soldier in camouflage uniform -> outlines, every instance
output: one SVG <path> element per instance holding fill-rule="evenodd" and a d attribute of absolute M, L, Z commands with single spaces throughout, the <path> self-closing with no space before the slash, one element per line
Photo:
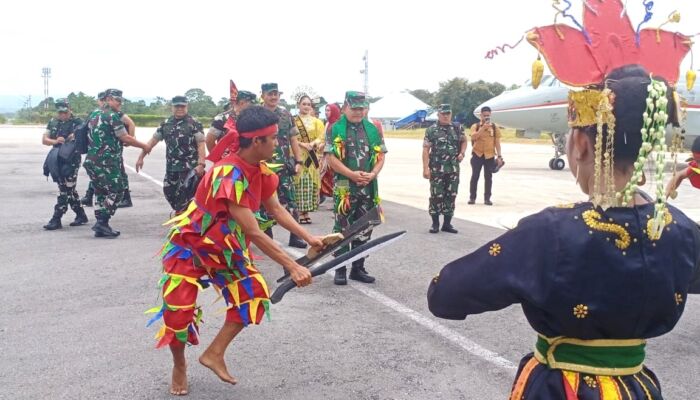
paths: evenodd
<path fill-rule="evenodd" d="M 380 201 L 378 194 L 377 176 L 384 165 L 384 156 L 387 151 L 383 138 L 376 126 L 364 117 L 364 111 L 369 105 L 363 92 L 348 91 L 346 95 L 343 110 L 344 115 L 327 131 L 324 150 L 328 157 L 329 164 L 335 173 L 334 198 L 335 223 L 334 232 L 340 232 L 375 207 L 379 207 Z M 372 283 L 376 279 L 367 273 L 364 267 L 365 258 L 352 263 L 350 278 L 365 283 Z M 336 269 L 334 283 L 338 285 L 347 285 L 346 267 Z M 370 239 L 370 234 L 352 242 L 351 247 L 359 246 Z"/>
<path fill-rule="evenodd" d="M 291 114 L 285 109 L 278 106 L 280 94 L 277 83 L 264 83 L 261 88 L 264 107 L 274 112 L 279 118 L 277 139 L 278 143 L 273 157 L 269 162 L 273 164 L 281 164 L 282 168 L 278 171 L 279 181 L 277 192 L 279 201 L 292 215 L 297 222 L 299 221 L 294 182 L 294 178 L 301 170 L 301 155 L 298 143 L 298 131 L 293 122 Z M 306 249 L 306 243 L 294 234 L 290 233 L 289 246 Z"/>
<path fill-rule="evenodd" d="M 126 173 L 122 155 L 120 169 L 124 177 L 125 187 L 124 193 L 121 200 L 116 207 L 120 208 L 124 208 L 133 206 L 130 194 L 128 176 Z M 127 130 L 127 132 L 131 137 L 135 137 L 135 124 L 131 118 L 121 111 L 116 112 Z M 80 200 L 83 205 L 90 207 L 93 205 L 94 187 L 90 180 L 85 196 Z M 106 98 L 106 91 L 98 93 L 98 110 L 101 110 L 104 106 Z"/>
<path fill-rule="evenodd" d="M 88 150 L 84 166 L 94 186 L 96 198 L 95 216 L 98 222 L 92 227 L 96 237 L 114 238 L 118 236 L 120 232 L 112 230 L 108 223 L 110 218 L 114 215 L 118 204 L 122 199 L 125 188 L 125 177 L 121 169 L 123 144 L 139 147 L 148 153 L 150 149 L 149 145 L 141 142 L 128 134 L 119 114 L 122 101 L 122 91 L 115 89 L 109 89 L 106 93 L 105 106 L 100 110 L 93 111 L 88 118 Z"/>
<path fill-rule="evenodd" d="M 441 104 L 438 109 L 438 123 L 428 128 L 425 134 L 422 157 L 423 163 L 423 177 L 430 180 L 429 213 L 432 219 L 432 224 L 429 233 L 437 233 L 440 228 L 439 217 L 441 213 L 445 217 L 441 230 L 450 233 L 458 232 L 451 224 L 451 220 L 454 214 L 455 204 L 459 184 L 460 164 L 464 157 L 467 146 L 466 137 L 460 125 L 451 121 L 452 113 L 450 104 Z"/>
<path fill-rule="evenodd" d="M 202 125 L 194 118 L 188 114 L 188 99 L 184 96 L 175 96 L 171 101 L 173 115 L 162 122 L 148 143 L 151 149 L 161 140 L 165 141 L 166 147 L 166 174 L 164 180 L 163 191 L 168 202 L 176 212 L 181 212 L 186 208 L 195 193 L 188 193 L 185 184 L 186 179 L 192 168 L 200 178 L 204 173 L 206 152 L 205 147 L 205 140 Z M 144 160 L 147 153 L 142 151 L 136 164 L 137 173 L 143 166 Z"/>
<path fill-rule="evenodd" d="M 68 225 L 73 226 L 83 225 L 89 221 L 80 203 L 78 194 L 76 190 L 78 172 L 81 162 L 81 156 L 78 151 L 74 151 L 67 160 L 57 156 L 59 174 L 57 182 L 59 190 L 53 216 L 49 222 L 44 228 L 48 230 L 61 229 L 61 218 L 67 210 L 69 205 L 76 214 L 76 219 Z M 58 115 L 50 120 L 43 135 L 42 142 L 46 146 L 61 147 L 64 143 L 76 140 L 73 132 L 82 124 L 82 120 L 74 116 L 66 99 L 59 99 L 55 102 Z"/>
<path fill-rule="evenodd" d="M 257 97 L 254 93 L 243 90 L 238 92 L 236 100 L 230 109 L 215 116 L 206 135 L 206 147 L 210 153 L 218 141 L 226 135 L 227 131 L 225 125 L 230 117 L 235 124 L 238 115 L 244 109 L 257 102 Z"/>

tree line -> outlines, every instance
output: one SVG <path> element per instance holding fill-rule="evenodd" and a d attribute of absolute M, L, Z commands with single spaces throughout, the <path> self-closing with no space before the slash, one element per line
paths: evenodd
<path fill-rule="evenodd" d="M 454 119 L 465 125 L 470 125 L 478 121 L 473 112 L 477 107 L 484 102 L 502 93 L 506 88 L 503 84 L 496 82 L 486 82 L 482 80 L 471 82 L 464 78 L 457 77 L 450 80 L 440 83 L 439 88 L 435 93 L 424 89 L 409 90 L 410 93 L 422 101 L 431 106 L 436 108 L 441 104 L 451 104 Z M 515 89 L 518 85 L 513 85 L 507 89 Z"/>

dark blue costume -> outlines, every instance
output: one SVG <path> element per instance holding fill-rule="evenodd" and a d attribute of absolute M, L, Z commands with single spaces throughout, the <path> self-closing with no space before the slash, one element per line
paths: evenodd
<path fill-rule="evenodd" d="M 676 208 L 668 206 L 663 233 L 660 238 L 649 235 L 655 205 L 650 204 L 629 208 L 610 208 L 604 211 L 587 202 L 547 209 L 522 220 L 518 226 L 474 252 L 450 263 L 433 279 L 428 291 L 429 308 L 435 316 L 448 319 L 465 319 L 467 315 L 502 309 L 516 303 L 521 304 L 529 323 L 538 334 L 535 350 L 521 361 L 510 399 L 662 399 L 659 383 L 654 374 L 643 366 L 645 339 L 662 335 L 672 330 L 682 314 L 688 293 L 700 293 L 700 231 L 697 225 Z"/>

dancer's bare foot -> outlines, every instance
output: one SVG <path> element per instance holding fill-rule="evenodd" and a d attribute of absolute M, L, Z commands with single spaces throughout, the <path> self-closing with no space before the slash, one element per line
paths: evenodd
<path fill-rule="evenodd" d="M 212 355 L 205 351 L 199 358 L 199 362 L 204 366 L 208 368 L 216 374 L 222 381 L 235 385 L 237 381 L 234 377 L 230 375 L 227 369 L 223 356 Z"/>
<path fill-rule="evenodd" d="M 176 364 L 173 366 L 172 381 L 170 389 L 170 394 L 178 396 L 183 396 L 188 394 L 188 385 L 186 371 L 186 365 L 183 363 L 179 364 Z"/>

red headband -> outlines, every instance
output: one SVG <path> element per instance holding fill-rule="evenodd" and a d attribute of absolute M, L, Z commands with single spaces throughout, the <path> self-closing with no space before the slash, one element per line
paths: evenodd
<path fill-rule="evenodd" d="M 253 131 L 241 133 L 237 132 L 233 118 L 229 118 L 224 126 L 227 131 L 227 133 L 212 150 L 207 158 L 209 160 L 216 163 L 226 154 L 236 153 L 239 148 L 239 138 L 241 137 L 252 138 L 272 135 L 278 131 L 278 125 L 274 124 L 264 128 Z"/>
<path fill-rule="evenodd" d="M 252 131 L 246 132 L 240 132 L 239 135 L 246 138 L 252 138 L 272 135 L 278 131 L 278 124 L 274 124 L 264 128 Z"/>

